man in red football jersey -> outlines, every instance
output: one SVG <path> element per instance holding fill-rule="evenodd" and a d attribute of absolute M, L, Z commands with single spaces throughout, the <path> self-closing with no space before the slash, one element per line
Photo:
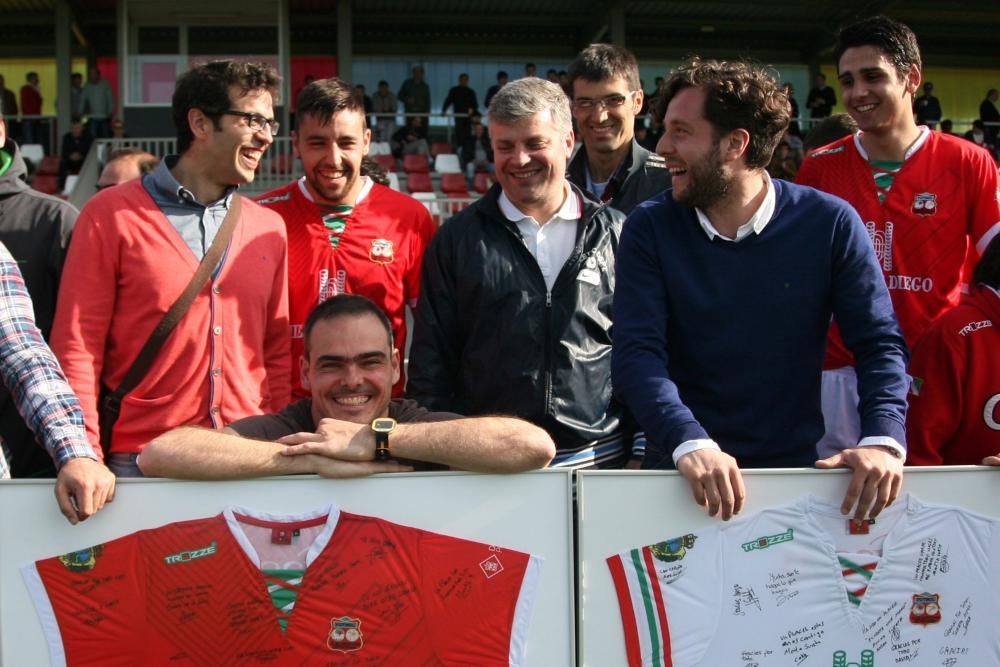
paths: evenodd
<path fill-rule="evenodd" d="M 378 184 L 361 174 L 361 160 L 369 151 L 371 132 L 366 126 L 365 111 L 348 84 L 337 78 L 317 80 L 300 90 L 296 110 L 297 129 L 292 133 L 294 150 L 301 161 L 306 176 L 258 198 L 259 203 L 279 213 L 285 220 L 289 238 L 289 299 L 292 366 L 297 370 L 303 351 L 302 328 L 308 313 L 319 303 L 339 293 L 361 294 L 376 302 L 390 318 L 397 347 L 405 351 L 406 333 L 405 307 L 416 305 L 422 255 L 436 228 L 426 208 L 414 199 Z M 295 396 L 308 397 L 295 371 L 292 379 Z M 393 393 L 400 396 L 406 379 L 402 373 Z"/>
<path fill-rule="evenodd" d="M 913 113 L 913 98 L 921 83 L 921 58 L 915 36 L 908 27 L 881 15 L 848 26 L 840 32 L 835 52 L 843 100 L 849 114 L 858 124 L 859 132 L 814 151 L 799 170 L 798 182 L 835 194 L 852 204 L 865 222 L 889 288 L 900 325 L 911 349 L 935 317 L 957 303 L 966 280 L 967 254 L 979 255 L 1000 231 L 1000 214 L 996 166 L 986 151 L 970 142 L 916 125 Z M 823 408 L 827 433 L 817 446 L 820 458 L 858 444 L 859 423 L 854 362 L 834 325 L 828 341 L 823 384 Z"/>

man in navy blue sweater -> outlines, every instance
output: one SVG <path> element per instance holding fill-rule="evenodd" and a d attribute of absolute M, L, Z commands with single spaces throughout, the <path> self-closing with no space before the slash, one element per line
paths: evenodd
<path fill-rule="evenodd" d="M 790 119 L 787 98 L 768 75 L 745 64 L 695 60 L 672 73 L 663 101 L 665 131 L 657 147 L 671 172 L 672 189 L 636 207 L 624 226 L 617 263 L 612 374 L 615 391 L 636 416 L 648 439 L 643 468 L 676 468 L 690 481 L 696 502 L 727 519 L 741 510 L 745 494 L 739 467 L 803 467 L 814 463 L 816 442 L 824 433 L 820 396 L 822 358 L 831 315 L 835 315 L 857 360 L 862 436 L 857 446 L 815 463 L 818 468 L 849 467 L 855 470 L 841 510 L 857 519 L 876 515 L 900 493 L 905 438 L 906 348 L 868 234 L 856 212 L 843 201 L 813 189 L 771 179 L 764 169 Z"/>

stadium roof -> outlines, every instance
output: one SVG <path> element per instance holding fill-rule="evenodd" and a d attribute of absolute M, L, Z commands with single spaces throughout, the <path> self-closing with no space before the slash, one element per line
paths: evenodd
<path fill-rule="evenodd" d="M 829 62 L 834 32 L 839 25 L 860 16 L 883 12 L 910 25 L 918 35 L 926 64 L 934 66 L 998 68 L 997 27 L 1000 23 L 1000 5 L 994 0 L 965 0 L 961 3 L 943 3 L 938 0 L 859 1 L 799 0 L 711 0 L 689 1 L 657 0 L 422 0 L 368 0 L 352 3 L 354 54 L 367 56 L 571 58 L 581 47 L 593 41 L 611 41 L 613 25 L 624 25 L 625 44 L 644 59 L 673 59 L 693 52 L 713 57 L 745 56 L 768 62 Z M 82 54 L 84 42 L 97 56 L 115 53 L 116 0 L 0 0 L 0 56 L 13 57 L 48 55 L 52 52 L 54 6 L 66 1 L 74 17 L 78 42 L 73 51 Z M 302 54 L 335 53 L 337 12 L 335 0 L 289 0 L 292 53 Z M 169 22 L 231 25 L 247 22 L 248 5 L 278 7 L 277 2 L 215 0 L 211 3 L 189 1 L 127 0 L 135 9 L 157 6 Z M 232 34 L 220 30 L 220 39 Z"/>

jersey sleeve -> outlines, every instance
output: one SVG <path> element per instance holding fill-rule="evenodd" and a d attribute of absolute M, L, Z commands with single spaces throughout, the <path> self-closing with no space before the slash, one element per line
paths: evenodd
<path fill-rule="evenodd" d="M 404 278 L 405 298 L 405 304 L 412 309 L 416 308 L 420 290 L 422 259 L 433 235 L 437 231 L 437 227 L 426 208 L 421 205 L 415 213 L 414 231 L 410 240 L 410 258 Z"/>
<path fill-rule="evenodd" d="M 997 166 L 985 150 L 976 150 L 973 154 L 973 159 L 968 162 L 971 173 L 964 179 L 965 185 L 970 190 L 967 194 L 971 207 L 969 222 L 970 227 L 969 232 L 972 243 L 976 250 L 975 257 L 982 255 L 990 241 L 1000 233 L 1000 187 Z"/>
<path fill-rule="evenodd" d="M 966 353 L 954 331 L 956 320 L 946 315 L 928 329 L 915 347 L 909 369 L 912 378 L 909 396 L 909 410 L 907 416 L 907 464 L 912 465 L 941 465 L 944 461 L 942 451 L 944 445 L 950 442 L 958 429 L 963 415 L 963 377 L 966 372 Z"/>
<path fill-rule="evenodd" d="M 142 652 L 134 645 L 143 634 L 136 631 L 135 619 L 144 619 L 141 564 L 137 535 L 130 535 L 107 543 L 35 562 L 22 567 L 21 573 L 33 601 L 49 646 L 51 665 L 93 665 L 124 664 Z"/>
<path fill-rule="evenodd" d="M 422 531 L 420 538 L 420 562 L 423 597 L 436 657 L 443 664 L 517 667 L 523 664 L 531 612 L 537 588 L 541 565 L 541 558 L 522 552 Z"/>
<path fill-rule="evenodd" d="M 697 665 L 708 649 L 718 623 L 722 591 L 719 534 L 716 529 L 699 534 L 692 533 L 654 544 L 637 548 L 609 557 L 607 561 L 617 594 L 625 638 L 625 644 L 629 667 L 651 667 L 655 665 L 682 667 Z"/>

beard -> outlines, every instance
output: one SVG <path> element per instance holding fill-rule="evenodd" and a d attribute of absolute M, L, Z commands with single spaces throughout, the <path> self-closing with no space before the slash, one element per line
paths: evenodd
<path fill-rule="evenodd" d="M 341 169 L 344 179 L 341 185 L 333 187 L 327 184 L 326 180 L 317 174 L 306 173 L 306 179 L 314 195 L 320 200 L 332 204 L 351 204 L 355 203 L 343 201 L 352 191 L 360 176 L 353 166 L 345 163 Z"/>
<path fill-rule="evenodd" d="M 731 187 L 732 179 L 725 174 L 719 152 L 719 144 L 717 141 L 706 155 L 697 161 L 688 165 L 688 171 L 689 183 L 687 188 L 680 192 L 673 190 L 673 198 L 680 204 L 688 207 L 706 210 L 726 197 Z"/>

